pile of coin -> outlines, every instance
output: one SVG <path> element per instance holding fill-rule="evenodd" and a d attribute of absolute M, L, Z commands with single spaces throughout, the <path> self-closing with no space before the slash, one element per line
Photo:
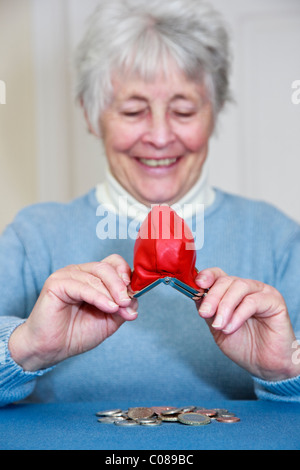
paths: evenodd
<path fill-rule="evenodd" d="M 128 410 L 116 409 L 101 411 L 97 412 L 96 415 L 99 423 L 114 424 L 120 426 L 135 426 L 139 425 L 150 426 L 158 426 L 165 422 L 174 422 L 189 425 L 207 425 L 213 420 L 224 423 L 235 423 L 240 421 L 240 419 L 232 413 L 225 409 L 214 408 L 210 409 L 193 406 L 187 406 L 178 408 L 165 406 L 155 406 L 151 407 L 137 407 L 129 408 Z"/>

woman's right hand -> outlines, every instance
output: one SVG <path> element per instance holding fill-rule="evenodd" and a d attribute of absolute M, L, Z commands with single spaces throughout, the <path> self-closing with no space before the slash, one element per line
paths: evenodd
<path fill-rule="evenodd" d="M 93 262 L 84 264 L 68 266 L 55 272 L 46 281 L 32 312 L 26 321 L 14 330 L 10 338 L 8 345 L 12 359 L 27 371 L 35 371 L 47 368 L 60 362 L 69 357 L 80 354 L 94 348 L 115 332 L 126 321 L 131 321 L 137 319 L 137 300 L 130 298 L 127 292 L 127 288 L 130 283 L 131 269 L 124 259 L 118 255 L 112 255 L 99 262 Z"/>

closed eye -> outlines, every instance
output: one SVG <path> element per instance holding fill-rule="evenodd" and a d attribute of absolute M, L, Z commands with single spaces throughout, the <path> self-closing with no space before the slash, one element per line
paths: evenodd
<path fill-rule="evenodd" d="M 186 112 L 177 111 L 173 110 L 173 114 L 174 116 L 179 118 L 184 119 L 192 118 L 196 113 L 194 111 Z"/>
<path fill-rule="evenodd" d="M 184 112 L 174 111 L 174 113 L 176 116 L 185 117 L 191 117 L 196 113 L 192 112 Z"/>
<path fill-rule="evenodd" d="M 136 117 L 141 115 L 146 111 L 144 110 L 140 110 L 138 111 L 129 111 L 131 112 L 127 111 L 122 113 L 124 116 L 131 117 Z"/>

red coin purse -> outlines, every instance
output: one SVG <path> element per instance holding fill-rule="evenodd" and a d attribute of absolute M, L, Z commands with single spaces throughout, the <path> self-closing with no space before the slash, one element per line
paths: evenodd
<path fill-rule="evenodd" d="M 191 298 L 198 299 L 203 296 L 205 291 L 201 290 L 195 282 L 198 271 L 195 266 L 196 260 L 196 253 L 194 239 L 190 229 L 183 219 L 170 207 L 166 205 L 154 206 L 141 226 L 134 247 L 134 263 L 131 284 L 131 288 L 134 297 L 138 297 L 152 288 L 161 282 L 170 285 L 184 294 Z"/>

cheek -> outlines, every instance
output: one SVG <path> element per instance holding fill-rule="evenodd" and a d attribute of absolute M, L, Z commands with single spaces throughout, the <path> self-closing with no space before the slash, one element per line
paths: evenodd
<path fill-rule="evenodd" d="M 181 140 L 185 147 L 192 153 L 196 153 L 202 149 L 207 143 L 210 136 L 209 132 L 201 126 L 195 125 L 185 129 L 181 133 Z"/>
<path fill-rule="evenodd" d="M 213 131 L 214 123 L 212 109 L 210 103 L 202 111 L 201 116 L 200 114 L 199 119 L 182 129 L 182 134 L 185 144 L 190 151 L 196 153 L 201 150 L 207 145 L 211 135 Z"/>
<path fill-rule="evenodd" d="M 111 127 L 110 132 L 106 132 L 106 138 L 104 139 L 106 143 L 106 147 L 108 147 L 110 151 L 117 152 L 125 152 L 129 151 L 140 138 L 141 130 L 136 126 L 129 126 L 121 124 L 116 125 Z"/>

